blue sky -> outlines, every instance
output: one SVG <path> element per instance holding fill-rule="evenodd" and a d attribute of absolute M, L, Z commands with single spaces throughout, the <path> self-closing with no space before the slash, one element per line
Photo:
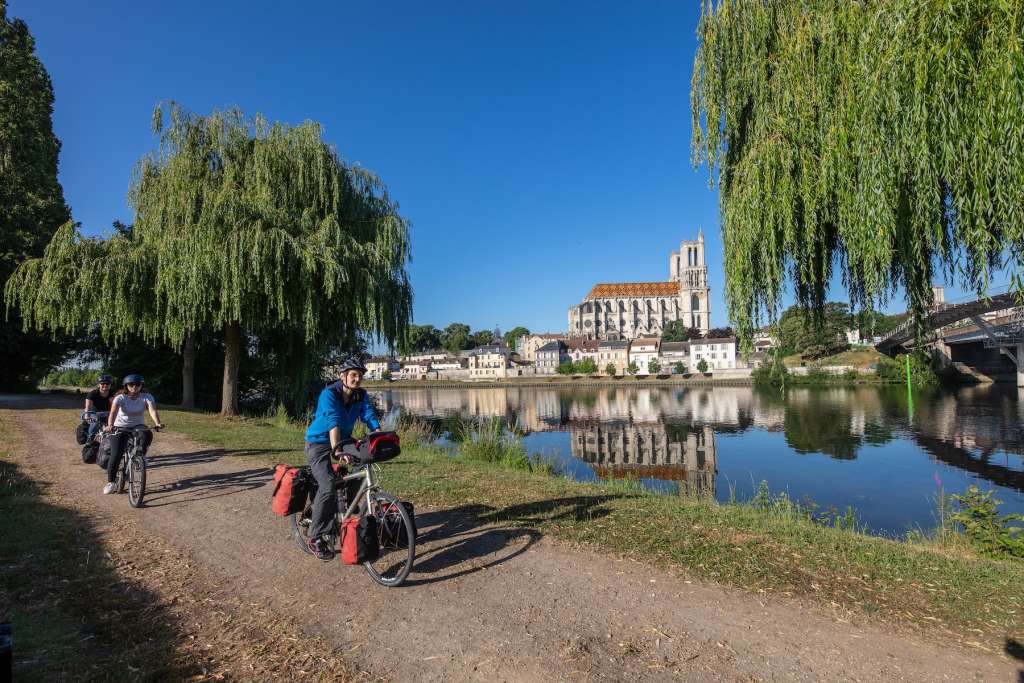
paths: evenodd
<path fill-rule="evenodd" d="M 467 323 L 474 329 L 524 325 L 534 331 L 565 330 L 567 308 L 581 299 L 595 282 L 667 280 L 669 252 L 704 228 L 712 293 L 712 325 L 726 325 L 717 192 L 708 189 L 706 169 L 695 170 L 690 163 L 689 85 L 696 40 L 697 2 L 474 2 L 298 3 L 182 0 L 172 3 L 9 0 L 9 15 L 27 20 L 55 87 L 55 131 L 63 143 L 60 179 L 74 216 L 90 234 L 107 230 L 114 219 L 131 221 L 126 195 L 133 164 L 156 144 L 148 128 L 155 104 L 169 98 L 198 113 L 231 106 L 289 123 L 316 119 L 344 158 L 378 172 L 412 224 L 414 315 L 418 324 Z"/>

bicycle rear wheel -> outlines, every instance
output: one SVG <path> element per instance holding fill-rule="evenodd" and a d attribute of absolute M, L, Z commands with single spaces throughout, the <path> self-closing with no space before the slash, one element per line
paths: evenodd
<path fill-rule="evenodd" d="M 364 568 L 370 577 L 379 584 L 388 587 L 400 586 L 406 579 L 413 565 L 415 554 L 415 537 L 413 523 L 406 509 L 395 496 L 382 492 L 376 491 L 370 493 L 371 511 L 377 519 L 378 535 L 380 550 L 376 560 L 363 563 Z"/>
<path fill-rule="evenodd" d="M 128 493 L 130 505 L 137 508 L 141 507 L 145 493 L 146 481 L 146 463 L 145 456 L 140 453 L 130 459 L 129 463 L 128 480 Z"/>

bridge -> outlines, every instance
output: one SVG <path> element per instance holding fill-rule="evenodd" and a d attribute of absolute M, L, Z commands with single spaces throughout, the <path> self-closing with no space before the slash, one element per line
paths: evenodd
<path fill-rule="evenodd" d="M 976 343 L 982 343 L 986 349 L 996 349 L 1016 367 L 1017 385 L 1024 388 L 1024 307 L 1018 305 L 1018 294 L 1008 291 L 987 297 L 960 303 L 940 304 L 921 321 L 922 329 L 926 336 L 923 343 L 943 350 L 946 360 L 951 360 L 950 345 Z M 914 345 L 916 341 L 913 318 L 908 318 L 883 339 L 875 345 L 877 351 L 892 356 Z M 969 320 L 975 325 L 975 330 L 965 334 L 944 335 L 945 330 L 956 323 Z M 1008 315 L 996 320 L 985 320 L 983 316 L 997 311 L 1009 311 Z"/>

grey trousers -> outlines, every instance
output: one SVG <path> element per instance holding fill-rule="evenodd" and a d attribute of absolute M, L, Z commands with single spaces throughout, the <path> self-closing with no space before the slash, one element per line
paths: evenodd
<path fill-rule="evenodd" d="M 338 529 L 333 528 L 335 516 L 337 511 L 337 498 L 334 486 L 334 474 L 331 466 L 332 460 L 332 450 L 329 444 L 314 443 L 306 442 L 304 452 L 307 461 L 317 482 L 317 490 L 313 503 L 310 537 L 317 537 L 330 534 L 337 535 Z"/>

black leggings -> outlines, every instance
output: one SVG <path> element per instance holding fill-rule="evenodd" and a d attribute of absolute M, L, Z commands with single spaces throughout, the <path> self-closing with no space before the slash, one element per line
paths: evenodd
<path fill-rule="evenodd" d="M 110 457 L 107 464 L 107 477 L 108 483 L 113 483 L 116 479 L 117 472 L 119 468 L 121 457 L 131 433 L 130 430 L 118 431 L 108 437 L 110 444 Z M 153 435 L 151 431 L 142 432 L 144 440 L 143 445 L 143 453 L 147 452 L 152 441 Z"/>

